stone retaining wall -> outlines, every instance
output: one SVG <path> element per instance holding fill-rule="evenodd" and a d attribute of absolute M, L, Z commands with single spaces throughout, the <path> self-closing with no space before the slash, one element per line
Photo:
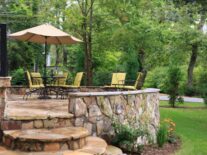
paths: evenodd
<path fill-rule="evenodd" d="M 87 128 L 92 136 L 94 135 L 107 138 L 111 137 L 114 133 L 112 126 L 112 120 L 118 120 L 119 122 L 126 123 L 137 126 L 146 128 L 150 134 L 151 140 L 155 142 L 156 138 L 156 132 L 158 128 L 159 124 L 160 117 L 159 112 L 159 89 L 146 89 L 144 90 L 133 91 L 111 92 L 82 92 L 70 94 L 69 99 L 69 109 L 68 107 L 69 113 L 74 114 L 74 126 L 78 126 Z M 148 143 L 146 141 L 142 143 Z"/>

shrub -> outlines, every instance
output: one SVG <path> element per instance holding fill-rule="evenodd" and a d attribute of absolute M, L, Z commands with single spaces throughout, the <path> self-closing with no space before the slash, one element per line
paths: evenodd
<path fill-rule="evenodd" d="M 161 92 L 166 93 L 167 93 L 168 87 L 168 82 L 167 84 L 168 78 L 168 76 L 166 76 L 168 72 L 169 68 L 167 67 L 157 67 L 147 73 L 147 76 L 145 80 L 144 87 L 153 88 L 159 88 Z M 181 77 L 179 84 L 180 82 L 179 91 L 182 92 L 183 92 L 185 88 L 186 84 L 186 80 L 187 76 L 186 71 L 187 70 L 185 66 L 181 66 L 181 70 L 182 78 Z"/>
<path fill-rule="evenodd" d="M 203 71 L 200 75 L 198 81 L 198 88 L 197 88 L 199 91 L 204 100 L 204 102 L 207 106 L 207 71 Z"/>
<path fill-rule="evenodd" d="M 165 67 L 158 67 L 154 69 L 153 70 L 148 72 L 147 75 L 146 79 L 145 80 L 144 87 L 153 88 L 158 88 L 162 91 L 160 92 L 166 92 L 166 89 L 164 85 L 166 80 L 165 76 L 166 77 L 167 68 Z"/>
<path fill-rule="evenodd" d="M 142 144 L 137 144 L 137 140 L 140 136 L 142 138 L 148 136 L 148 132 L 142 129 L 133 127 L 129 125 L 119 123 L 115 122 L 117 123 L 113 123 L 113 125 L 115 132 L 115 136 L 113 140 L 112 141 L 113 144 L 116 145 L 125 150 L 128 152 L 132 153 L 136 152 L 137 155 L 141 154 L 142 150 Z"/>
<path fill-rule="evenodd" d="M 176 124 L 170 119 L 164 119 L 163 124 L 166 126 L 167 130 L 167 141 L 170 143 L 175 143 L 177 139 L 177 136 L 175 134 Z"/>
<path fill-rule="evenodd" d="M 159 147 L 163 147 L 164 143 L 167 141 L 167 127 L 165 125 L 161 125 L 157 133 L 157 143 Z"/>
<path fill-rule="evenodd" d="M 24 72 L 24 69 L 20 68 L 16 70 L 11 73 L 12 79 L 11 81 L 12 85 L 25 85 L 26 83 Z"/>
<path fill-rule="evenodd" d="M 167 118 L 168 119 L 164 119 L 161 123 L 159 130 L 157 132 L 157 143 L 159 147 L 163 147 L 163 146 L 165 142 L 174 143 L 176 142 L 178 137 L 175 134 L 176 125 L 172 120 Z"/>
<path fill-rule="evenodd" d="M 176 100 L 178 99 L 181 94 L 180 84 L 182 79 L 182 74 L 180 68 L 177 66 L 170 66 L 168 70 L 167 75 L 166 87 L 167 93 L 168 93 L 170 98 L 169 100 L 169 104 L 173 107 L 175 107 Z"/>
<path fill-rule="evenodd" d="M 190 96 L 194 96 L 196 92 L 195 88 L 193 87 L 186 87 L 185 90 L 185 95 Z"/>

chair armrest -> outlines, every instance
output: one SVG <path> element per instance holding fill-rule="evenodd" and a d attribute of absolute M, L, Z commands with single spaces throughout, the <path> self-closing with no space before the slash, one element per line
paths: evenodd
<path fill-rule="evenodd" d="M 136 81 L 137 80 L 125 80 L 125 86 L 126 84 L 129 85 L 134 85 Z"/>

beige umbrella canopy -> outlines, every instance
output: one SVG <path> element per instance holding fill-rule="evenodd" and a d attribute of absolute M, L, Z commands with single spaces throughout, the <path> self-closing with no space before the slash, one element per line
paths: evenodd
<path fill-rule="evenodd" d="M 23 41 L 26 41 L 45 44 L 72 44 L 80 42 L 82 42 L 81 40 L 58 29 L 49 24 L 45 24 L 38 26 L 24 30 L 14 33 L 9 35 L 10 38 Z"/>
<path fill-rule="evenodd" d="M 45 44 L 45 56 L 44 75 L 44 84 L 46 84 L 46 67 L 47 49 L 47 45 L 50 44 L 73 44 L 77 43 L 82 42 L 81 40 L 60 30 L 49 24 L 44 24 L 35 27 L 20 31 L 9 35 L 10 38 L 23 41 L 27 41 L 37 43 Z"/>

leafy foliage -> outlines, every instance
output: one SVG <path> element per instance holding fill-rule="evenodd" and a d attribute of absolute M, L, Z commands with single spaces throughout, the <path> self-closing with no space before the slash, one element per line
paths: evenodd
<path fill-rule="evenodd" d="M 122 148 L 131 153 L 137 152 L 135 153 L 140 154 L 141 154 L 142 150 L 142 145 L 137 143 L 137 139 L 140 137 L 143 138 L 141 137 L 147 136 L 147 132 L 144 130 L 138 127 L 133 127 L 129 125 L 125 124 L 123 124 L 115 122 L 113 125 L 115 132 L 115 136 L 112 143 Z"/>
<path fill-rule="evenodd" d="M 145 84 L 146 87 L 155 87 L 160 88 L 162 92 L 168 92 L 166 87 L 167 76 L 167 69 L 172 63 L 180 66 L 183 77 L 180 83 L 179 92 L 184 90 L 187 95 L 204 95 L 200 88 L 202 84 L 199 79 L 200 74 L 206 67 L 205 65 L 207 56 L 206 52 L 207 48 L 207 37 L 200 21 L 206 18 L 206 4 L 203 0 L 185 1 L 175 0 L 171 1 L 159 0 L 150 1 L 142 0 L 132 0 L 128 1 L 112 0 L 95 0 L 92 21 L 92 53 L 93 85 L 104 85 L 110 81 L 112 72 L 121 71 L 128 73 L 126 79 L 135 80 L 137 71 L 148 73 Z M 33 1 L 23 0 L 18 1 L 0 1 L 0 7 L 1 11 L 0 16 L 0 23 L 8 23 L 8 32 L 12 33 L 27 28 L 44 23 L 50 23 L 59 28 L 79 38 L 83 35 L 84 32 L 90 30 L 83 30 L 83 17 L 79 6 L 76 0 L 64 0 L 60 1 L 54 0 L 37 0 Z M 40 71 L 43 66 L 44 61 L 42 56 L 43 50 L 43 46 L 30 43 L 13 41 L 9 41 L 8 45 L 10 74 L 18 68 L 25 68 L 30 70 L 36 66 Z M 72 46 L 50 47 L 50 53 L 52 56 L 52 66 L 57 62 L 73 75 L 78 71 L 82 71 L 86 69 L 84 47 L 83 45 Z M 192 53 L 192 45 L 197 45 L 197 59 L 195 63 L 192 88 L 186 87 L 188 79 L 188 67 Z M 200 73 L 196 75 L 196 68 L 200 68 Z"/>
<path fill-rule="evenodd" d="M 176 99 L 178 99 L 180 94 L 181 94 L 179 87 L 180 87 L 180 82 L 182 78 L 182 74 L 180 68 L 177 66 L 172 66 L 170 67 L 169 68 L 169 69 L 167 73 L 167 82 L 166 84 L 167 88 L 167 92 L 169 95 L 169 104 L 173 107 L 175 107 Z"/>
<path fill-rule="evenodd" d="M 12 79 L 11 81 L 12 85 L 25 85 L 26 83 L 24 72 L 25 71 L 21 68 L 18 69 L 11 73 Z"/>
<path fill-rule="evenodd" d="M 167 127 L 165 125 L 161 125 L 159 129 L 158 128 L 157 137 L 157 143 L 159 147 L 163 147 L 164 144 L 167 140 Z"/>
<path fill-rule="evenodd" d="M 207 71 L 203 71 L 205 72 L 202 72 L 199 78 L 199 86 L 198 84 L 199 87 L 198 88 L 200 92 L 200 93 L 202 96 L 204 100 L 204 102 L 207 106 Z"/>

